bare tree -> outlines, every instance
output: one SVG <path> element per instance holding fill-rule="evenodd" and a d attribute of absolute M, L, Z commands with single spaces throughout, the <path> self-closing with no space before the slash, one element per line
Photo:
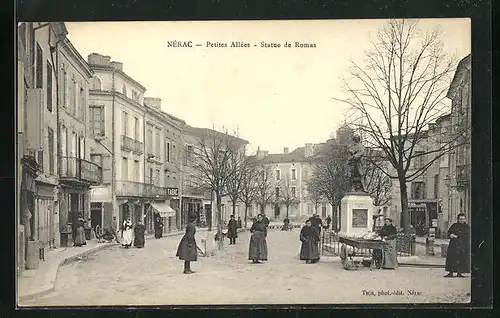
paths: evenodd
<path fill-rule="evenodd" d="M 347 104 L 350 110 L 349 119 L 357 130 L 362 134 L 363 141 L 372 147 L 380 149 L 384 154 L 385 159 L 394 169 L 394 174 L 388 169 L 380 169 L 389 177 L 398 180 L 400 186 L 403 226 L 405 231 L 409 229 L 407 184 L 425 172 L 427 168 L 453 147 L 456 136 L 450 136 L 449 140 L 431 149 L 420 150 L 422 143 L 429 142 L 426 129 L 438 119 L 450 111 L 444 102 L 456 61 L 446 56 L 443 51 L 442 33 L 438 27 L 432 30 L 421 30 L 418 26 L 418 21 L 410 20 L 392 20 L 379 30 L 370 50 L 366 52 L 363 66 L 353 61 L 348 71 L 349 77 L 343 79 L 345 91 L 349 97 L 342 99 L 334 99 Z M 417 169 L 410 170 L 412 160 L 419 157 L 427 158 L 427 162 Z"/>
<path fill-rule="evenodd" d="M 321 187 L 319 183 L 320 179 L 315 179 L 307 181 L 307 187 L 308 199 L 313 203 L 314 207 L 314 213 L 317 214 L 318 207 L 321 203 L 325 201 L 325 197 L 321 191 Z"/>
<path fill-rule="evenodd" d="M 296 189 L 293 185 L 289 173 L 286 173 L 276 186 L 279 188 L 279 197 L 277 201 L 277 204 L 286 206 L 286 218 L 290 217 L 289 216 L 289 208 L 296 205 L 301 202 L 297 196 Z"/>
<path fill-rule="evenodd" d="M 241 195 L 243 189 L 244 183 L 243 177 L 245 166 L 245 150 L 242 151 L 232 152 L 229 161 L 229 167 L 232 171 L 231 175 L 228 180 L 227 185 L 227 194 L 231 201 L 232 205 L 232 215 L 235 215 L 236 209 L 236 204 Z"/>
<path fill-rule="evenodd" d="M 369 153 L 365 155 L 361 161 L 360 171 L 363 178 L 363 184 L 366 190 L 373 199 L 374 205 L 378 207 L 388 204 L 391 200 L 391 179 L 378 167 L 384 167 L 386 164 L 377 156 L 369 156 L 374 151 L 369 151 Z"/>
<path fill-rule="evenodd" d="M 324 145 L 312 159 L 313 167 L 312 182 L 314 191 L 326 198 L 331 205 L 334 213 L 334 219 L 336 223 L 338 217 L 337 212 L 344 194 L 350 189 L 349 168 L 348 162 L 349 156 L 347 149 L 347 145 L 339 143 L 333 140 L 331 140 Z"/>
<path fill-rule="evenodd" d="M 244 227 L 247 228 L 248 208 L 252 206 L 257 194 L 257 179 L 259 175 L 259 171 L 254 161 L 250 157 L 246 157 L 243 163 L 241 173 L 241 190 L 239 195 L 239 199 L 243 202 L 245 206 L 244 219 Z"/>
<path fill-rule="evenodd" d="M 198 141 L 194 150 L 192 164 L 196 172 L 194 176 L 202 188 L 209 188 L 214 195 L 216 203 L 217 231 L 217 236 L 222 238 L 222 225 L 221 202 L 222 198 L 227 194 L 228 185 L 235 173 L 235 169 L 232 168 L 231 163 L 233 159 L 242 149 L 243 144 L 240 139 L 236 138 L 236 134 L 230 134 L 224 128 L 222 133 L 214 130 L 204 130 L 204 133 L 197 137 Z M 219 249 L 223 249 L 223 241 L 218 239 L 218 245 Z"/>
<path fill-rule="evenodd" d="M 272 168 L 268 165 L 258 165 L 257 171 L 256 188 L 257 186 L 256 192 L 255 201 L 260 208 L 260 213 L 263 214 L 265 213 L 265 207 L 273 202 L 274 193 L 275 189 L 275 181 L 274 181 Z"/>

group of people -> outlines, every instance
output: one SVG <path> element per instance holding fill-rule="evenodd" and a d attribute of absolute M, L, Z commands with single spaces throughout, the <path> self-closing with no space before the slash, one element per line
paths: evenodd
<path fill-rule="evenodd" d="M 124 248 L 128 248 L 132 246 L 139 248 L 143 248 L 145 245 L 145 234 L 146 228 L 144 224 L 139 220 L 134 227 L 130 218 L 127 218 L 123 223 L 120 231 L 121 237 L 121 243 Z"/>

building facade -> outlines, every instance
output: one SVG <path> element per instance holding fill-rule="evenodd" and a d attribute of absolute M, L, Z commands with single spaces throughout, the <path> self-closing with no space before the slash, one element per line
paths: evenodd
<path fill-rule="evenodd" d="M 457 130 L 463 133 L 455 142 L 457 146 L 449 155 L 449 165 L 448 184 L 450 195 L 448 204 L 449 208 L 448 212 L 449 226 L 457 221 L 457 215 L 465 212 L 469 225 L 471 220 L 471 119 L 471 55 L 468 55 L 459 62 L 455 75 L 448 91 L 447 96 L 452 102 L 451 113 L 451 129 Z"/>

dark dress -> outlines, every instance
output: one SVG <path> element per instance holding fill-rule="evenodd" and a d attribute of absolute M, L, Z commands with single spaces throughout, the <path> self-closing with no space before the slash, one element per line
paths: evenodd
<path fill-rule="evenodd" d="M 155 219 L 154 229 L 155 233 L 155 238 L 161 238 L 163 233 L 163 223 L 161 217 L 157 216 Z"/>
<path fill-rule="evenodd" d="M 228 226 L 228 230 L 227 237 L 230 239 L 239 237 L 238 236 L 237 231 L 238 225 L 236 220 L 230 220 L 228 223 L 227 228 Z"/>
<path fill-rule="evenodd" d="M 249 250 L 249 260 L 255 261 L 260 260 L 267 261 L 268 257 L 267 245 L 266 238 L 266 232 L 267 228 L 263 222 L 257 222 L 252 224 L 252 226 L 250 230 L 252 234 L 250 239 Z"/>
<path fill-rule="evenodd" d="M 285 218 L 283 222 L 284 222 L 284 224 L 282 228 L 283 231 L 287 231 L 289 229 L 290 221 L 288 218 Z"/>
<path fill-rule="evenodd" d="M 445 266 L 445 270 L 449 272 L 470 273 L 470 249 L 469 226 L 466 224 L 459 223 L 455 223 L 449 228 L 448 233 L 448 238 L 452 233 L 459 237 L 450 239 L 449 245 L 447 251 L 446 261 Z"/>
<path fill-rule="evenodd" d="M 144 247 L 145 243 L 145 225 L 141 224 L 139 224 L 135 226 L 134 231 L 134 246 L 140 248 Z"/>
<path fill-rule="evenodd" d="M 387 269 L 395 269 L 398 267 L 397 256 L 397 249 L 396 242 L 397 230 L 394 225 L 390 224 L 391 225 L 384 225 L 381 229 L 379 233 L 380 237 L 385 238 L 386 242 L 384 249 L 382 251 L 382 268 Z"/>
<path fill-rule="evenodd" d="M 318 243 L 320 239 L 317 230 L 311 226 L 305 226 L 301 229 L 300 236 L 300 240 L 302 243 L 300 253 L 300 260 L 314 261 L 318 261 L 320 258 Z"/>
<path fill-rule="evenodd" d="M 79 219 L 78 223 L 78 227 L 76 229 L 76 233 L 74 242 L 74 246 L 81 246 L 86 245 L 86 241 L 84 227 L 84 223 L 83 219 Z"/>
<path fill-rule="evenodd" d="M 186 227 L 186 233 L 182 238 L 179 244 L 176 255 L 182 260 L 187 261 L 197 261 L 197 247 L 195 237 L 196 230 L 194 225 L 190 223 Z"/>

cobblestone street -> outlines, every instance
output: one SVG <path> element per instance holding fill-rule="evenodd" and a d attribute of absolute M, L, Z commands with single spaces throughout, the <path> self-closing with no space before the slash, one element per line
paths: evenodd
<path fill-rule="evenodd" d="M 247 232 L 240 233 L 236 246 L 226 246 L 224 250 L 211 257 L 201 257 L 191 266 L 195 273 L 191 275 L 182 274 L 182 262 L 174 256 L 180 236 L 167 237 L 159 240 L 147 240 L 145 249 L 126 249 L 116 246 L 90 255 L 86 258 L 60 268 L 55 291 L 42 297 L 24 302 L 22 306 L 158 305 L 205 304 L 288 304 L 351 303 L 386 303 L 469 302 L 470 278 L 443 278 L 445 272 L 441 269 L 402 267 L 394 271 L 374 270 L 345 271 L 337 258 L 323 258 L 318 264 L 306 264 L 298 260 L 299 243 L 297 230 L 290 232 L 270 231 L 268 237 L 269 261 L 263 264 L 251 265 L 247 259 L 249 237 Z M 381 291 L 390 292 L 394 295 L 377 295 Z M 414 296 L 408 295 L 408 290 L 416 291 Z M 374 295 L 364 295 L 373 290 Z M 198 245 L 202 236 L 197 235 Z"/>

